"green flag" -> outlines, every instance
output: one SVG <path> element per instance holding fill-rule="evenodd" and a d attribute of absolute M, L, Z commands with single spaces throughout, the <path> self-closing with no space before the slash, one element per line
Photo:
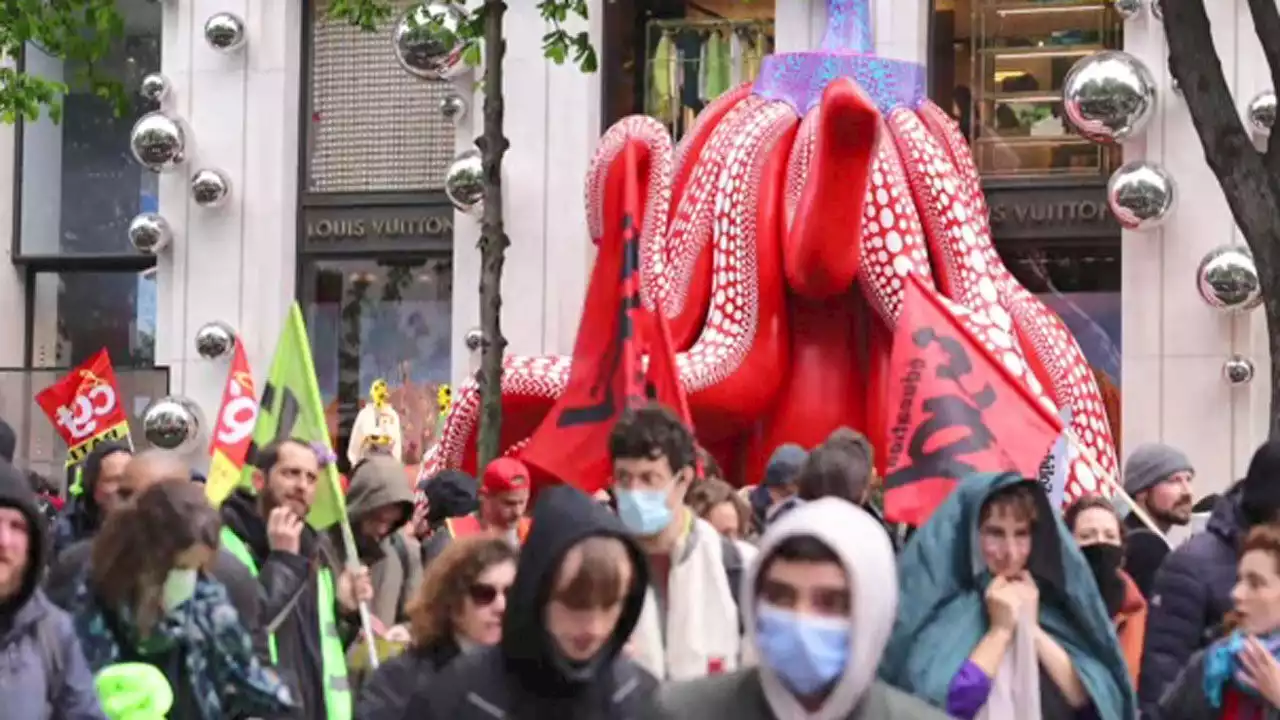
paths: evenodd
<path fill-rule="evenodd" d="M 258 417 L 253 431 L 250 458 L 256 449 L 285 439 L 292 438 L 322 446 L 332 455 L 326 420 L 311 353 L 310 345 L 300 308 L 296 302 L 292 306 L 279 340 L 266 384 L 263 388 Z M 336 465 L 329 461 L 322 466 L 315 496 L 307 521 L 314 529 L 323 530 L 343 520 L 346 514 L 345 499 Z M 246 477 L 251 478 L 253 469 L 246 466 Z"/>

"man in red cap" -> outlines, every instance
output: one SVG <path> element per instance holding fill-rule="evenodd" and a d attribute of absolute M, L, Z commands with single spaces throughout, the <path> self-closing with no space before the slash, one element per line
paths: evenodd
<path fill-rule="evenodd" d="M 488 532 L 504 536 L 514 545 L 522 545 L 529 531 L 529 519 L 524 515 L 530 496 L 530 473 L 527 467 L 517 459 L 505 457 L 493 460 L 485 468 L 479 493 L 479 508 L 476 513 L 447 519 L 442 527 L 434 534 L 424 550 L 425 561 L 429 563 L 444 549 L 453 538 Z"/>

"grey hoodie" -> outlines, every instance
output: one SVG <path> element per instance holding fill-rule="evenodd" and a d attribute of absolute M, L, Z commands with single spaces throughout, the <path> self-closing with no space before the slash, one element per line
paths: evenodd
<path fill-rule="evenodd" d="M 16 595 L 0 600 L 0 709 L 0 716 L 24 720 L 104 720 L 95 689 L 92 674 L 81 650 L 69 616 L 49 602 L 37 586 L 43 565 L 45 522 L 36 509 L 35 498 L 24 477 L 7 462 L 0 460 L 0 506 L 19 510 L 27 518 L 29 530 L 28 564 L 23 584 Z"/>
<path fill-rule="evenodd" d="M 741 597 L 748 642 L 759 654 L 755 633 L 757 575 L 778 544 L 792 537 L 811 536 L 821 541 L 841 558 L 853 590 L 852 625 L 848 663 L 822 706 L 812 713 L 805 710 L 767 664 L 730 674 L 663 686 L 648 717 L 652 720 L 701 720 L 718 716 L 738 720 L 946 720 L 943 712 L 877 681 L 876 671 L 895 619 L 898 599 L 894 551 L 883 528 L 875 518 L 845 500 L 829 497 L 800 505 L 771 524 L 760 542 L 760 551 L 744 573 Z"/>

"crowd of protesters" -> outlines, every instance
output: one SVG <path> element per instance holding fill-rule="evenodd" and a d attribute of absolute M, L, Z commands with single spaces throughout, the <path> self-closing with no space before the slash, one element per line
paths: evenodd
<path fill-rule="evenodd" d="M 880 512 L 873 446 L 857 432 L 840 428 L 816 448 L 777 447 L 759 486 L 735 489 L 675 415 L 651 406 L 624 415 L 609 438 L 613 483 L 593 497 L 565 485 L 533 491 L 530 471 L 516 458 L 497 459 L 477 478 L 447 470 L 412 488 L 398 459 L 376 452 L 360 459 L 350 474 L 346 503 L 358 558 L 346 558 L 338 531 L 315 532 L 305 523 L 328 451 L 293 439 L 271 444 L 255 453 L 255 492 L 240 491 L 215 510 L 188 466 L 173 455 L 108 443 L 96 447 L 80 469 L 80 493 L 65 503 L 49 483 L 13 467 L 13 430 L 0 425 L 0 707 L 12 718 L 278 718 L 362 720 L 626 719 L 968 719 L 1224 720 L 1280 718 L 1280 442 L 1259 447 L 1244 478 L 1208 501 L 1202 529 L 1171 550 L 1165 535 L 1197 521 L 1194 467 L 1177 449 L 1153 444 L 1135 449 L 1125 465 L 1122 484 L 1154 528 L 1108 498 L 1088 496 L 1056 509 L 1035 480 L 999 473 L 965 477 L 922 527 L 888 525 Z M 371 644 L 382 660 L 375 670 L 365 654 Z"/>

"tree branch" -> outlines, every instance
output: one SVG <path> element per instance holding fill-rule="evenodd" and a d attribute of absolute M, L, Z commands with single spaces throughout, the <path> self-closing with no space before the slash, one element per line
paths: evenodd
<path fill-rule="evenodd" d="M 1213 41 L 1211 27 L 1203 0 L 1188 0 L 1181 2 L 1165 3 L 1163 23 L 1170 53 L 1170 69 L 1179 85 L 1204 151 L 1207 164 L 1221 185 L 1230 208 L 1259 264 L 1270 267 L 1274 264 L 1276 250 L 1268 240 L 1272 234 L 1270 225 L 1280 213 L 1280 190 L 1246 131 L 1232 96 Z"/>
<path fill-rule="evenodd" d="M 1270 73 L 1272 89 L 1280 87 L 1280 11 L 1277 7 L 1275 0 L 1247 0 L 1257 36 L 1261 44 Z M 1268 141 L 1265 156 L 1265 163 L 1273 173 L 1280 172 L 1280 133 L 1273 133 Z"/>

